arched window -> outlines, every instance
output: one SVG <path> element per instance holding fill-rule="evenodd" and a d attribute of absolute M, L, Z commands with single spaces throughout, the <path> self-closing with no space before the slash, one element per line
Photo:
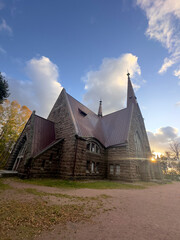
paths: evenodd
<path fill-rule="evenodd" d="M 137 158 L 138 158 L 142 157 L 142 153 L 143 151 L 141 142 L 138 132 L 136 132 L 134 136 L 134 140 L 136 153 Z"/>
<path fill-rule="evenodd" d="M 88 142 L 87 145 L 87 149 L 88 151 L 93 153 L 100 154 L 100 147 L 94 142 Z"/>

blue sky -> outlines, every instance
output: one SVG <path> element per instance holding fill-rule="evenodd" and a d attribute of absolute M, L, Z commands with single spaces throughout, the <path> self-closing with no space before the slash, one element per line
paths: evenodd
<path fill-rule="evenodd" d="M 38 114 L 46 117 L 58 95 L 63 87 L 75 98 L 97 111 L 99 98 L 103 98 L 103 113 L 115 111 L 125 106 L 127 82 L 127 70 L 131 72 L 131 77 L 144 118 L 153 150 L 159 151 L 168 150 L 168 142 L 173 139 L 179 140 L 180 120 L 180 10 L 180 2 L 176 0 L 52 0 L 33 0 L 29 1 L 21 0 L 0 0 L 0 71 L 5 75 L 9 82 L 11 93 L 10 100 L 16 99 L 23 105 L 27 105 L 31 110 L 35 109 Z"/>

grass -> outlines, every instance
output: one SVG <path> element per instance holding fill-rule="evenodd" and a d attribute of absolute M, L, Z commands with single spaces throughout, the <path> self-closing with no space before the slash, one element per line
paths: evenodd
<path fill-rule="evenodd" d="M 4 184 L 2 179 L 0 179 L 0 192 L 4 190 L 12 188 L 7 184 Z"/>
<path fill-rule="evenodd" d="M 16 239 L 20 240 L 24 240 L 24 239 L 28 240 L 33 239 L 35 235 L 40 234 L 43 230 L 47 230 L 52 228 L 56 224 L 61 223 L 65 223 L 68 221 L 75 222 L 89 219 L 91 217 L 85 211 L 85 207 L 72 204 L 65 205 L 61 206 L 53 205 L 49 206 L 46 202 L 42 201 L 35 201 L 30 204 L 27 202 L 21 202 L 13 200 L 7 201 L 0 201 L 1 208 L 0 209 L 0 239 L 3 240 L 12 240 L 10 239 L 16 240 Z"/>
<path fill-rule="evenodd" d="M 93 216 L 95 216 L 98 212 L 103 210 L 103 199 L 111 198 L 109 195 L 103 194 L 96 197 L 86 197 L 72 196 L 67 194 L 55 193 L 49 193 L 37 190 L 32 188 L 20 189 L 13 188 L 13 197 L 11 194 L 7 195 L 9 198 L 0 197 L 0 240 L 32 240 L 35 236 L 40 234 L 43 231 L 52 229 L 52 227 L 59 223 L 64 224 L 67 222 L 74 222 L 85 221 L 89 220 Z M 69 200 L 62 203 L 58 201 L 54 204 L 43 196 L 53 196 L 59 198 L 65 198 Z M 1 185 L 3 189 L 7 189 L 10 187 L 6 184 L 3 184 L 1 179 Z M 18 194 L 21 193 L 22 197 L 19 201 L 16 198 L 16 194 Z M 25 193 L 36 196 L 36 198 L 29 198 Z M 0 192 L 1 196 L 3 196 L 3 192 Z"/>
<path fill-rule="evenodd" d="M 82 188 L 95 189 L 142 189 L 146 188 L 145 184 L 135 185 L 137 184 L 124 183 L 109 181 L 90 181 L 92 182 L 86 181 L 72 181 L 68 180 L 52 179 L 28 179 L 24 180 L 16 179 L 16 181 L 18 181 L 33 184 L 43 186 L 53 187 L 60 188 L 71 188 L 78 189 Z"/>
<path fill-rule="evenodd" d="M 22 191 L 29 193 L 30 194 L 31 194 L 42 197 L 45 196 L 54 196 L 58 198 L 64 198 L 69 199 L 75 201 L 90 201 L 92 200 L 97 201 L 99 200 L 111 198 L 111 196 L 104 194 L 98 195 L 100 196 L 92 197 L 83 197 L 70 195 L 66 194 L 56 193 L 49 193 L 41 191 L 37 191 L 36 189 L 31 188 L 27 188 Z"/>

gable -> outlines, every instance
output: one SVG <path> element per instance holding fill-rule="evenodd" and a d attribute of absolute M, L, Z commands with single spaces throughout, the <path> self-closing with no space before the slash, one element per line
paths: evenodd
<path fill-rule="evenodd" d="M 144 123 L 144 119 L 143 118 L 140 110 L 138 105 L 137 103 L 134 107 L 132 114 L 132 118 L 129 131 L 128 138 L 129 145 L 129 149 L 131 153 L 134 153 L 134 157 L 139 157 L 138 151 L 137 150 L 139 149 L 140 154 L 143 159 L 145 158 L 145 159 L 149 157 L 151 153 L 150 147 L 148 139 L 147 134 Z"/>

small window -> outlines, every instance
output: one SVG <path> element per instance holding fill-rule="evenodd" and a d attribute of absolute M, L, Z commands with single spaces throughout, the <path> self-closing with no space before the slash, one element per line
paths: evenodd
<path fill-rule="evenodd" d="M 93 142 L 91 145 L 91 152 L 95 152 L 95 144 Z"/>
<path fill-rule="evenodd" d="M 88 143 L 87 146 L 87 150 L 90 151 L 90 143 Z"/>
<path fill-rule="evenodd" d="M 95 171 L 95 164 L 96 163 L 92 162 L 91 167 L 91 173 L 94 173 Z"/>
<path fill-rule="evenodd" d="M 99 173 L 99 162 L 96 163 L 96 168 L 95 169 L 96 173 Z"/>
<path fill-rule="evenodd" d="M 100 154 L 100 148 L 97 144 L 93 142 L 89 142 L 86 147 L 87 150 L 94 153 L 99 154 Z"/>
<path fill-rule="evenodd" d="M 44 158 L 41 165 L 41 168 L 44 168 L 45 166 L 45 164 L 46 160 Z"/>
<path fill-rule="evenodd" d="M 116 165 L 116 175 L 120 175 L 120 165 Z"/>
<path fill-rule="evenodd" d="M 98 153 L 99 155 L 100 151 L 100 150 L 98 146 L 96 144 L 96 153 Z"/>
<path fill-rule="evenodd" d="M 111 164 L 109 170 L 111 175 L 114 175 L 114 165 Z"/>
<path fill-rule="evenodd" d="M 80 109 L 78 109 L 81 116 L 85 117 L 87 114 L 85 112 Z"/>
<path fill-rule="evenodd" d="M 86 173 L 89 173 L 90 171 L 90 161 L 87 161 L 86 166 Z"/>

